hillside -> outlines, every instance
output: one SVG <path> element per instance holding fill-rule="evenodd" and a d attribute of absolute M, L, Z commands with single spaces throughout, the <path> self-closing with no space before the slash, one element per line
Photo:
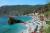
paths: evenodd
<path fill-rule="evenodd" d="M 16 16 L 28 14 L 34 12 L 41 12 L 42 10 L 42 12 L 47 11 L 47 5 L 13 5 L 9 6 L 11 5 L 8 5 L 0 7 L 0 16 L 4 16 L 5 15 L 10 16 L 8 15 L 15 16 Z M 44 9 L 45 10 L 43 10 L 43 9 Z"/>

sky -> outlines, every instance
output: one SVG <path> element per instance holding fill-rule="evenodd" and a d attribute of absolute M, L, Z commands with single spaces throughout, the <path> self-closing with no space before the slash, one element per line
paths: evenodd
<path fill-rule="evenodd" d="M 37 5 L 41 4 L 39 5 L 44 4 L 48 3 L 48 0 L 0 0 L 0 6 L 7 5 L 36 5 L 39 4 Z"/>
<path fill-rule="evenodd" d="M 50 2 L 50 0 L 47 1 Z"/>

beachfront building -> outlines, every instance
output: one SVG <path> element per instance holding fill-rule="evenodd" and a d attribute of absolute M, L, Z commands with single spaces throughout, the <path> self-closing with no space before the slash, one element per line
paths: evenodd
<path fill-rule="evenodd" d="M 32 16 L 32 20 L 27 21 L 26 20 L 27 24 L 25 24 L 27 28 L 25 31 L 24 29 L 22 33 L 34 33 L 34 32 L 38 33 L 42 32 L 39 30 L 43 30 L 42 25 L 44 27 L 46 23 L 45 18 L 44 20 L 44 15 L 40 14 L 42 15 L 38 15 L 38 13 L 36 13 L 34 14 L 33 12 L 31 18 Z M 30 13 L 29 15 L 31 15 Z"/>

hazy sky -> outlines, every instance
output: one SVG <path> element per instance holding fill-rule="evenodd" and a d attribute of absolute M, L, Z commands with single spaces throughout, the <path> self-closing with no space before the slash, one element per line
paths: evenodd
<path fill-rule="evenodd" d="M 0 0 L 0 6 L 7 5 L 34 5 L 41 4 L 45 4 L 49 1 L 47 0 Z"/>

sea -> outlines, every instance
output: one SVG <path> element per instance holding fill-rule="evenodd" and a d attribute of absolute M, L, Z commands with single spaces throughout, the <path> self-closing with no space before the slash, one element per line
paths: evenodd
<path fill-rule="evenodd" d="M 4 17 L 0 17 L 0 33 L 22 33 L 20 32 L 24 30 L 28 28 L 24 25 L 19 23 L 18 24 L 10 25 L 8 23 L 9 17 L 7 16 L 2 16 Z M 32 20 L 32 17 L 30 16 L 15 16 L 14 19 L 18 19 L 24 21 L 25 22 L 29 20 Z"/>

